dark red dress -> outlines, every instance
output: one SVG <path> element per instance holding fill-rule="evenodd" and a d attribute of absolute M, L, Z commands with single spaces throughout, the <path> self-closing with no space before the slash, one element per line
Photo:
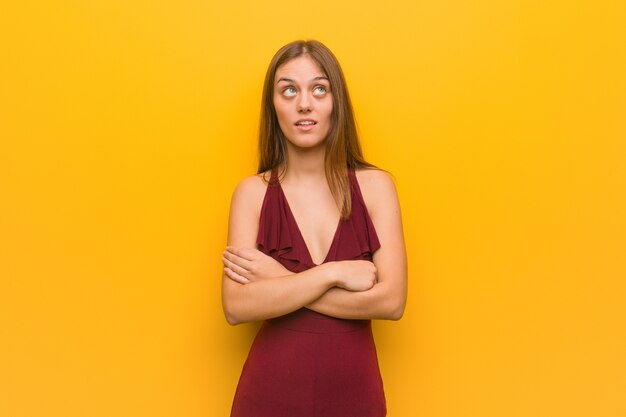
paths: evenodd
<path fill-rule="evenodd" d="M 338 319 L 303 308 L 286 315 L 265 321 L 255 339 L 243 368 L 233 403 L 231 417 L 382 417 L 386 415 L 386 405 L 370 321 Z M 277 178 L 276 172 L 272 172 L 262 207 L 257 242 L 260 250 L 274 258 L 291 271 L 300 272 L 315 266 Z M 372 254 L 381 247 L 377 235 L 364 203 L 354 171 L 349 168 L 352 202 L 351 218 L 339 221 L 331 246 L 324 262 L 343 260 L 372 260 Z"/>

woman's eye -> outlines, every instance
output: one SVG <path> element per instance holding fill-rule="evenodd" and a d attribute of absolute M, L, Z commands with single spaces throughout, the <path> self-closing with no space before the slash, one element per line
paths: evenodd
<path fill-rule="evenodd" d="M 322 86 L 316 86 L 313 91 L 314 91 L 314 94 L 319 96 L 324 94 L 327 92 L 326 87 Z"/>
<path fill-rule="evenodd" d="M 290 97 L 295 96 L 296 92 L 295 88 L 291 87 L 288 87 L 283 90 L 283 95 Z"/>

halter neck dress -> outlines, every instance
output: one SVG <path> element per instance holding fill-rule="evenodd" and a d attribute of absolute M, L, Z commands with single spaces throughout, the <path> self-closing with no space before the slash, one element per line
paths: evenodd
<path fill-rule="evenodd" d="M 352 320 L 335 318 L 302 308 L 283 316 L 266 320 L 255 338 L 243 368 L 232 406 L 231 417 L 382 417 L 386 415 L 386 404 L 371 326 L 371 320 Z M 316 266 L 310 254 L 278 180 L 277 173 L 273 170 L 266 191 L 260 215 L 257 243 L 259 250 L 272 257 L 292 272 L 301 272 Z M 353 209 L 349 218 L 340 220 L 327 255 L 323 262 L 346 260 L 372 260 L 372 254 L 381 247 L 366 207 L 353 169 L 348 169 Z"/>

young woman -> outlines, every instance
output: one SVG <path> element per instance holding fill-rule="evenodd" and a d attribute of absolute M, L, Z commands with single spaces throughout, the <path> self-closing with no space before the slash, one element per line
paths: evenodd
<path fill-rule="evenodd" d="M 260 161 L 258 174 L 241 181 L 234 191 L 231 206 L 227 249 L 224 253 L 223 306 L 228 323 L 233 324 L 264 320 L 243 369 L 232 407 L 232 417 L 381 417 L 386 415 L 386 403 L 371 328 L 371 319 L 400 320 L 405 306 L 407 285 L 406 258 L 399 204 L 394 184 L 389 175 L 366 162 L 362 156 L 349 95 L 340 65 L 330 50 L 317 41 L 296 41 L 281 48 L 271 61 L 264 83 L 260 135 Z"/>

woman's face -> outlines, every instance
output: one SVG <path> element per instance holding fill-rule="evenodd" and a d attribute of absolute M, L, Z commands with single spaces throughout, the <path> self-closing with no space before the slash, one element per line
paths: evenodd
<path fill-rule="evenodd" d="M 331 116 L 333 104 L 329 81 L 327 77 L 316 62 L 306 54 L 293 59 L 278 67 L 275 75 L 273 101 L 280 128 L 285 136 L 292 145 L 302 148 L 310 148 L 323 144 L 331 126 Z"/>

